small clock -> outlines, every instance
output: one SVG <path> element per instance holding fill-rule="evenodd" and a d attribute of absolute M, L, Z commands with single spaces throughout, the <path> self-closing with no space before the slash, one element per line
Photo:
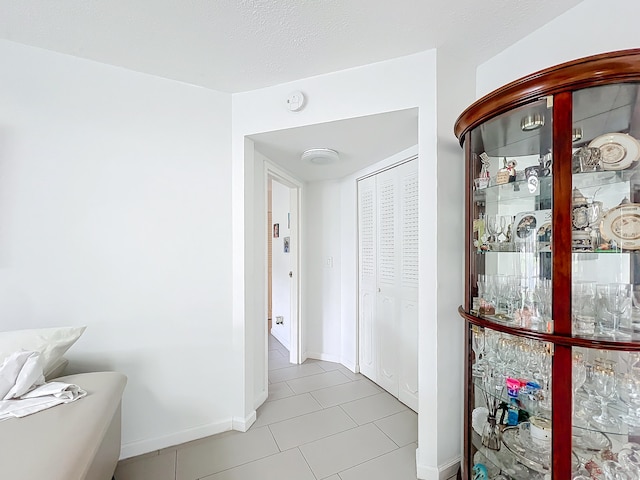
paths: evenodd
<path fill-rule="evenodd" d="M 621 248 L 629 250 L 640 250 L 640 204 L 634 203 L 630 203 L 620 205 L 609 210 L 602 219 L 601 233 L 603 238 L 608 241 L 616 241 Z"/>

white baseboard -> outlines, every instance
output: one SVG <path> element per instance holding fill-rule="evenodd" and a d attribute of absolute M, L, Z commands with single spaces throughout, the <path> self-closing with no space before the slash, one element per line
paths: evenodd
<path fill-rule="evenodd" d="M 462 457 L 458 457 L 453 459 L 449 462 L 443 465 L 439 466 L 439 470 L 440 480 L 447 480 L 451 478 L 456 476 L 459 468 L 460 468 Z"/>
<path fill-rule="evenodd" d="M 452 477 L 456 476 L 458 469 L 460 465 L 461 457 L 458 457 L 436 468 L 434 467 L 419 464 L 419 458 L 418 449 L 416 449 L 416 458 L 417 478 L 421 480 L 448 480 Z"/>
<path fill-rule="evenodd" d="M 238 417 L 233 417 L 232 422 L 232 426 L 233 430 L 236 430 L 242 432 L 246 432 L 256 420 L 256 412 L 254 409 L 248 416 L 244 418 Z"/>
<path fill-rule="evenodd" d="M 133 457 L 165 448 L 170 447 L 227 431 L 231 430 L 234 424 L 233 419 L 229 419 L 202 426 L 173 433 L 169 435 L 134 442 L 126 443 L 121 446 L 120 460 Z"/>
<path fill-rule="evenodd" d="M 272 327 L 270 331 L 270 334 L 278 340 L 286 349 L 290 351 L 290 342 L 288 338 L 285 339 L 281 334 L 279 330 Z"/>
<path fill-rule="evenodd" d="M 351 372 L 356 373 L 360 373 L 359 366 L 350 362 L 341 361 L 339 362 L 351 371 Z"/>
<path fill-rule="evenodd" d="M 263 391 L 259 393 L 255 399 L 254 404 L 254 409 L 256 409 L 259 407 L 267 400 L 268 396 L 268 390 L 263 390 Z"/>
<path fill-rule="evenodd" d="M 335 363 L 339 363 L 341 364 L 340 358 L 338 356 L 322 353 L 311 352 L 307 352 L 306 355 L 307 358 L 315 359 L 320 360 L 327 361 Z"/>
<path fill-rule="evenodd" d="M 416 460 L 417 478 L 421 480 L 439 480 L 439 473 L 437 468 L 432 467 L 418 464 L 417 461 L 419 456 L 416 449 Z"/>

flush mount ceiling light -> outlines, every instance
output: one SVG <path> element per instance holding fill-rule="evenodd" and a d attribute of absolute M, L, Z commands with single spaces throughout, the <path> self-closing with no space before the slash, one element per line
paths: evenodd
<path fill-rule="evenodd" d="M 532 131 L 540 128 L 545 125 L 545 120 L 543 115 L 539 114 L 531 114 L 533 115 L 528 115 L 522 118 L 521 123 L 521 131 Z"/>
<path fill-rule="evenodd" d="M 339 155 L 337 151 L 331 149 L 325 148 L 315 148 L 313 149 L 309 149 L 302 153 L 301 160 L 303 161 L 312 163 L 316 165 L 326 165 L 330 164 L 335 163 L 339 160 Z"/>

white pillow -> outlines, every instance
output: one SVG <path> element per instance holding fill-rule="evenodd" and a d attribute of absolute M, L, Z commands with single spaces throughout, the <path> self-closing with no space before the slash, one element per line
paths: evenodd
<path fill-rule="evenodd" d="M 79 338 L 85 330 L 86 326 L 79 327 L 60 327 L 37 329 L 19 330 L 0 332 L 0 363 L 1 365 L 5 358 L 17 351 L 23 350 L 40 352 L 43 360 L 43 372 L 46 377 L 55 367 L 57 362 L 64 354 Z"/>

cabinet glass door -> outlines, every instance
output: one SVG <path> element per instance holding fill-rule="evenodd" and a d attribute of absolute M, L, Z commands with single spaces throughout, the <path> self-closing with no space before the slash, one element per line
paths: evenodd
<path fill-rule="evenodd" d="M 590 88 L 573 92 L 572 167 L 573 171 L 572 238 L 572 331 L 575 336 L 596 337 L 623 342 L 637 339 L 635 324 L 640 322 L 638 312 L 639 302 L 633 303 L 634 292 L 640 293 L 640 277 L 638 273 L 638 261 L 640 249 L 640 171 L 637 167 L 640 156 L 640 106 L 638 102 L 638 83 L 624 83 Z"/>
<path fill-rule="evenodd" d="M 474 173 L 473 190 L 471 255 L 472 311 L 482 318 L 501 324 L 542 332 L 553 332 L 553 322 L 551 317 L 552 183 L 552 101 L 544 99 L 505 113 L 488 121 L 471 131 L 470 171 Z"/>
<path fill-rule="evenodd" d="M 640 105 L 638 101 L 639 83 L 619 83 L 580 90 L 573 93 L 572 144 L 572 302 L 571 315 L 573 336 L 617 345 L 620 350 L 605 350 L 574 347 L 572 364 L 573 410 L 572 450 L 579 457 L 583 476 L 603 475 L 607 478 L 640 478 L 640 367 L 639 353 L 624 351 L 640 341 L 640 276 L 638 271 L 640 250 L 640 146 Z"/>
<path fill-rule="evenodd" d="M 489 478 L 493 478 L 498 472 L 516 479 L 541 478 L 550 473 L 552 460 L 551 437 L 552 398 L 551 391 L 551 367 L 553 355 L 553 344 L 472 326 L 473 351 L 477 360 L 473 368 L 473 409 L 471 413 L 473 464 L 487 466 Z"/>

